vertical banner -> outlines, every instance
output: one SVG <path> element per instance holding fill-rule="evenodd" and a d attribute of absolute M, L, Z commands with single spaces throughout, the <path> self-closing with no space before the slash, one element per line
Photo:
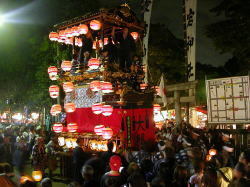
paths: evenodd
<path fill-rule="evenodd" d="M 185 24 L 184 29 L 186 30 L 185 37 L 186 35 L 185 39 L 187 60 L 187 75 L 188 81 L 194 81 L 195 79 L 195 75 L 196 55 L 196 27 L 197 7 L 197 0 L 184 0 L 185 2 Z"/>
<path fill-rule="evenodd" d="M 144 17 L 144 21 L 146 25 L 145 34 L 144 38 L 143 39 L 143 51 L 144 55 L 143 58 L 143 64 L 145 68 L 145 83 L 148 83 L 148 43 L 150 27 L 151 15 L 152 10 L 153 0 L 144 0 L 143 5 Z"/>

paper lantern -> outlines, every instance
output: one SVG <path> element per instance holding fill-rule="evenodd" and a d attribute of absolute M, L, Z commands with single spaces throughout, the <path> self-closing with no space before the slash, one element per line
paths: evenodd
<path fill-rule="evenodd" d="M 161 106 L 158 104 L 154 104 L 153 106 L 153 110 L 156 114 L 157 113 L 161 111 Z"/>
<path fill-rule="evenodd" d="M 73 28 L 67 28 L 65 31 L 65 36 L 68 37 L 72 37 L 73 30 L 71 29 Z"/>
<path fill-rule="evenodd" d="M 92 81 L 90 84 L 90 89 L 95 92 L 101 90 L 101 82 L 99 81 Z"/>
<path fill-rule="evenodd" d="M 92 20 L 90 23 L 90 28 L 93 30 L 100 30 L 101 26 L 101 22 L 97 20 Z"/>
<path fill-rule="evenodd" d="M 33 181 L 33 179 L 29 176 L 21 176 L 20 179 L 20 184 L 24 184 L 28 181 L 34 182 Z"/>
<path fill-rule="evenodd" d="M 90 60 L 89 58 L 88 65 L 91 70 L 98 69 L 100 65 L 100 63 L 99 59 L 95 58 L 91 58 Z"/>
<path fill-rule="evenodd" d="M 80 29 L 76 26 L 73 26 L 71 29 L 71 34 L 72 38 L 74 36 L 79 36 L 80 35 L 79 30 Z"/>
<path fill-rule="evenodd" d="M 141 90 L 145 90 L 148 86 L 148 84 L 144 83 L 142 84 L 140 84 L 140 88 Z"/>
<path fill-rule="evenodd" d="M 97 104 L 93 104 L 92 107 L 92 111 L 94 114 L 98 114 L 97 115 L 102 113 L 102 109 L 103 105 L 100 103 L 95 103 Z"/>
<path fill-rule="evenodd" d="M 82 45 L 82 39 L 80 38 L 76 38 L 75 41 L 75 45 L 79 46 L 80 48 Z"/>
<path fill-rule="evenodd" d="M 94 132 L 98 135 L 102 135 L 102 130 L 106 127 L 103 125 L 98 125 L 94 127 Z"/>
<path fill-rule="evenodd" d="M 111 115 L 113 111 L 113 107 L 110 105 L 103 105 L 102 108 L 102 114 L 105 116 L 110 116 Z"/>
<path fill-rule="evenodd" d="M 211 155 L 206 155 L 206 161 L 210 161 L 212 157 Z"/>
<path fill-rule="evenodd" d="M 52 106 L 50 112 L 52 116 L 57 116 L 60 112 L 61 114 L 62 109 L 60 104 L 56 104 Z"/>
<path fill-rule="evenodd" d="M 92 49 L 96 49 L 97 47 L 97 42 L 95 41 L 93 41 Z"/>
<path fill-rule="evenodd" d="M 49 93 L 51 98 L 57 98 L 59 95 L 59 86 L 55 85 L 51 85 L 49 88 Z"/>
<path fill-rule="evenodd" d="M 107 45 L 108 43 L 108 38 L 104 38 L 104 45 Z"/>
<path fill-rule="evenodd" d="M 139 36 L 138 32 L 132 32 L 130 33 L 134 40 L 137 40 Z"/>
<path fill-rule="evenodd" d="M 69 132 L 77 132 L 78 128 L 78 125 L 75 123 L 69 123 L 67 126 L 68 133 Z"/>
<path fill-rule="evenodd" d="M 37 120 L 39 117 L 39 113 L 32 112 L 31 115 L 31 117 L 33 120 Z"/>
<path fill-rule="evenodd" d="M 70 71 L 72 67 L 72 62 L 70 61 L 63 61 L 61 64 L 61 68 L 65 71 Z"/>
<path fill-rule="evenodd" d="M 50 40 L 53 41 L 57 41 L 59 37 L 59 34 L 56 32 L 50 32 L 49 37 Z"/>
<path fill-rule="evenodd" d="M 50 66 L 48 69 L 48 73 L 50 77 L 57 76 L 58 71 L 57 67 L 53 66 Z"/>
<path fill-rule="evenodd" d="M 82 25 L 79 25 L 78 29 L 78 33 L 81 34 L 87 34 L 88 32 L 88 26 L 84 24 L 80 24 Z"/>
<path fill-rule="evenodd" d="M 53 131 L 57 133 L 61 133 L 63 130 L 63 125 L 60 123 L 55 123 L 52 128 Z"/>
<path fill-rule="evenodd" d="M 73 91 L 74 90 L 74 86 L 72 82 L 64 82 L 63 85 L 63 90 L 67 93 L 69 93 Z"/>
<path fill-rule="evenodd" d="M 76 107 L 74 103 L 66 103 L 64 106 L 65 110 L 67 113 L 71 113 L 75 111 L 76 109 Z"/>
<path fill-rule="evenodd" d="M 102 137 L 105 139 L 111 139 L 113 135 L 113 130 L 110 128 L 104 128 L 102 131 Z"/>
<path fill-rule="evenodd" d="M 61 30 L 60 32 L 59 30 L 59 37 L 58 42 L 60 38 L 61 41 L 62 40 L 66 39 L 65 30 Z"/>
<path fill-rule="evenodd" d="M 209 151 L 209 155 L 213 156 L 217 154 L 217 150 L 215 149 L 210 149 Z"/>
<path fill-rule="evenodd" d="M 40 171 L 33 171 L 32 173 L 32 177 L 34 181 L 38 182 L 42 180 L 42 172 Z"/>
<path fill-rule="evenodd" d="M 112 83 L 108 82 L 101 82 L 101 89 L 103 93 L 109 93 L 113 92 L 113 90 Z"/>

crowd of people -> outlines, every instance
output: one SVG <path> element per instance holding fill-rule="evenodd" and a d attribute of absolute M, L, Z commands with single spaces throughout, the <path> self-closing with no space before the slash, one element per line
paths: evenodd
<path fill-rule="evenodd" d="M 67 186 L 72 187 L 158 187 L 166 187 L 170 186 L 181 187 L 228 187 L 242 187 L 250 185 L 250 150 L 243 151 L 238 158 L 235 157 L 234 150 L 234 144 L 228 133 L 222 133 L 217 130 L 204 130 L 196 129 L 189 125 L 185 124 L 182 125 L 182 130 L 178 130 L 173 122 L 169 122 L 164 125 L 161 130 L 156 132 L 156 142 L 145 142 L 140 148 L 136 149 L 118 150 L 114 153 L 114 142 L 111 140 L 107 143 L 108 151 L 102 152 L 89 153 L 84 146 L 83 138 L 79 137 L 77 141 L 78 146 L 72 150 L 72 162 L 74 167 L 72 182 Z M 48 163 L 53 161 L 58 151 L 62 151 L 62 149 L 58 144 L 57 136 L 53 136 L 49 139 L 44 138 L 44 132 L 32 126 L 28 128 L 8 128 L 0 135 L 0 163 L 1 175 L 0 184 L 8 179 L 11 185 L 15 186 L 8 174 L 13 171 L 12 167 L 15 167 L 21 176 L 25 175 L 24 168 L 30 159 L 33 169 L 43 171 L 45 178 L 40 182 L 41 186 L 52 186 L 52 179 L 46 177 L 45 169 L 48 167 Z M 27 180 L 20 186 L 35 186 L 36 184 L 31 180 Z M 210 156 L 210 150 L 215 151 Z"/>

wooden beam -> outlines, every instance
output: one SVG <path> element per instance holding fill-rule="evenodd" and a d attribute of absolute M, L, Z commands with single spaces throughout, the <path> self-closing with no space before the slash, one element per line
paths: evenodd
<path fill-rule="evenodd" d="M 180 90 L 178 91 L 184 90 L 195 89 L 198 82 L 197 79 L 196 81 L 192 81 L 184 83 L 174 84 L 170 85 L 166 85 L 166 91 L 168 92 L 175 91 Z"/>
<path fill-rule="evenodd" d="M 185 96 L 187 97 L 184 96 L 182 97 L 180 97 L 180 103 L 195 103 L 195 96 Z M 167 97 L 167 103 L 170 104 L 174 103 L 174 97 Z M 160 98 L 156 98 L 156 102 L 158 103 L 162 103 L 162 99 Z"/>

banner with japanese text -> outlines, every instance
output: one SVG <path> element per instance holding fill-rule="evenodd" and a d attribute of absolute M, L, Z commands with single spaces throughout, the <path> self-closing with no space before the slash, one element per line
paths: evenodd
<path fill-rule="evenodd" d="M 186 38 L 186 42 L 187 62 L 187 73 L 188 81 L 194 81 L 195 79 L 195 75 L 196 55 L 196 27 L 197 7 L 197 0 L 185 0 L 185 18 Z"/>

